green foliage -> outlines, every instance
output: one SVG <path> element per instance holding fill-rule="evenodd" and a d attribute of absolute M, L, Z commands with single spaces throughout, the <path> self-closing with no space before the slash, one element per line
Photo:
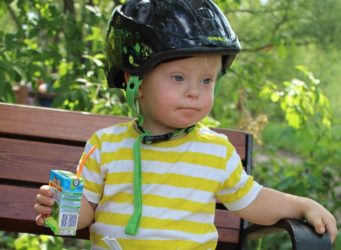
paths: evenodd
<path fill-rule="evenodd" d="M 24 233 L 19 233 L 18 235 L 14 234 L 10 234 L 0 231 L 0 235 L 2 240 L 0 242 L 0 249 L 28 250 L 40 250 L 44 249 L 53 250 L 76 250 L 80 249 L 84 250 L 86 249 L 90 249 L 90 242 L 85 240 L 63 239 L 65 238 L 42 235 L 35 235 Z M 12 237 L 16 235 L 18 237 Z"/>
<path fill-rule="evenodd" d="M 62 241 L 61 239 L 49 236 L 41 235 L 37 236 L 28 234 L 21 234 L 14 242 L 14 249 L 21 250 L 27 249 L 32 250 L 49 249 L 54 250 L 61 249 L 62 247 Z"/>
<path fill-rule="evenodd" d="M 320 88 L 320 80 L 315 78 L 304 66 L 298 66 L 296 67 L 303 75 L 301 79 L 294 79 L 290 81 L 284 81 L 282 85 L 277 85 L 270 83 L 264 87 L 260 93 L 261 98 L 266 98 L 277 104 L 279 109 L 283 112 L 289 127 L 282 123 L 281 124 L 271 123 L 264 131 L 263 137 L 265 141 L 262 154 L 267 153 L 267 160 L 260 162 L 255 170 L 256 175 L 265 185 L 270 186 L 282 191 L 302 196 L 309 197 L 316 200 L 333 212 L 336 217 L 340 217 L 339 207 L 341 207 L 341 197 L 339 190 L 340 186 L 339 163 L 341 159 L 338 159 L 341 152 L 340 148 L 341 144 L 337 139 L 340 131 L 335 131 L 330 129 L 332 125 L 332 116 L 329 101 Z M 279 249 L 291 249 L 289 248 L 284 248 L 282 243 Z M 281 240 L 277 239 L 272 242 L 284 242 Z M 332 140 L 332 145 L 329 145 Z"/>
<path fill-rule="evenodd" d="M 341 196 L 339 191 L 341 187 L 339 166 L 341 150 L 341 142 L 334 139 L 335 134 L 332 132 L 318 138 L 309 128 L 304 126 L 299 129 L 294 129 L 289 127 L 284 124 L 272 123 L 264 130 L 263 137 L 265 147 L 256 149 L 256 157 L 257 165 L 255 163 L 254 174 L 260 182 L 266 186 L 273 187 L 278 190 L 312 198 L 322 204 L 334 214 L 336 218 L 340 218 Z M 278 236 L 273 236 L 263 242 L 263 246 L 271 245 L 275 249 L 292 249 L 284 247 L 282 235 Z M 340 240 L 341 235 L 339 234 L 337 242 L 335 244 L 335 249 L 341 249 Z M 333 146 L 328 145 L 332 141 Z M 275 145 L 273 141 L 279 142 Z"/>
<path fill-rule="evenodd" d="M 265 85 L 260 93 L 260 97 L 267 98 L 275 103 L 279 102 L 281 108 L 289 125 L 293 128 L 298 129 L 305 125 L 309 119 L 313 118 L 319 130 L 322 125 L 328 128 L 331 128 L 331 113 L 329 99 L 324 95 L 319 87 L 320 80 L 316 79 L 311 72 L 309 72 L 304 66 L 300 65 L 296 67 L 300 72 L 302 72 L 305 79 L 303 80 L 295 78 L 290 81 L 284 81 L 282 87 L 270 82 L 266 85 Z"/>
<path fill-rule="evenodd" d="M 34 93 L 38 93 L 40 79 L 48 85 L 47 90 L 54 95 L 53 107 L 75 110 L 82 110 L 109 114 L 128 115 L 127 108 L 123 107 L 121 100 L 122 94 L 117 91 L 108 91 L 103 71 L 103 62 L 104 56 L 103 52 L 106 22 L 113 5 L 108 0 L 98 5 L 78 3 L 80 7 L 76 9 L 76 3 L 72 1 L 63 3 L 52 1 L 33 1 L 21 0 L 16 2 L 7 1 L 1 5 L 7 8 L 12 13 L 11 18 L 16 21 L 12 24 L 12 32 L 0 32 L 0 79 L 2 83 L 0 89 L 0 101 L 9 102 L 15 102 L 15 97 L 12 86 L 19 85 L 28 86 Z"/>
<path fill-rule="evenodd" d="M 0 245 L 0 249 L 13 249 L 14 247 L 15 234 L 14 236 L 12 233 L 8 233 L 1 231 L 0 232 L 0 240 L 1 238 Z"/>
<path fill-rule="evenodd" d="M 308 0 L 288 1 L 284 0 L 215 0 L 227 16 L 238 36 L 243 49 L 224 78 L 210 117 L 204 121 L 207 125 L 236 128 L 246 121 L 247 126 L 242 126 L 263 135 L 263 146 L 256 146 L 255 177 L 265 185 L 296 194 L 312 197 L 328 207 L 336 216 L 340 224 L 340 200 L 341 124 L 340 97 L 341 91 L 339 85 L 341 61 L 340 33 L 341 27 L 341 1 L 333 0 L 320 1 Z M 40 78 L 46 83 L 46 94 L 54 96 L 52 107 L 74 110 L 79 110 L 105 114 L 130 115 L 122 91 L 108 89 L 103 71 L 104 56 L 103 49 L 107 21 L 114 6 L 123 0 L 86 1 L 74 0 L 55 1 L 49 0 L 7 0 L 0 3 L 0 101 L 16 103 L 15 86 L 27 86 L 39 105 Z M 21 235 L 15 240 L 13 235 L 0 233 L 2 248 L 16 249 L 14 244 L 34 247 L 37 243 L 44 247 L 51 243 L 53 239 Z M 286 249 L 281 236 L 255 244 L 260 248 L 265 245 L 270 249 Z M 334 249 L 341 249 L 340 235 Z M 62 248 L 65 244 L 56 239 L 54 243 Z M 268 124 L 262 129 L 267 119 Z"/>

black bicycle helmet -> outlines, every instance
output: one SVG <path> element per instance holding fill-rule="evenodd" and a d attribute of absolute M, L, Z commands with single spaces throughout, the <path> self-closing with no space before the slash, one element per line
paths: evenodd
<path fill-rule="evenodd" d="M 126 3 L 115 8 L 109 21 L 106 39 L 106 63 L 105 70 L 108 83 L 110 87 L 125 88 L 124 76 L 123 72 L 127 72 L 133 75 L 141 76 L 161 62 L 168 60 L 200 54 L 219 54 L 223 55 L 223 73 L 230 66 L 236 55 L 240 50 L 240 44 L 227 19 L 217 6 L 210 0 L 127 0 Z"/>

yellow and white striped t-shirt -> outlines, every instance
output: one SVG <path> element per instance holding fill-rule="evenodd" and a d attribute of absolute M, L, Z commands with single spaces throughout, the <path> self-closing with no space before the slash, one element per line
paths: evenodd
<path fill-rule="evenodd" d="M 215 249 L 218 236 L 214 223 L 216 197 L 230 210 L 238 210 L 248 206 L 254 199 L 262 187 L 244 172 L 240 159 L 235 149 L 228 140 L 225 135 L 219 134 L 202 125 L 196 125 L 194 130 L 185 136 L 167 141 L 147 145 L 141 144 L 142 172 L 142 201 L 143 207 L 139 230 L 136 236 L 126 235 L 124 231 L 129 219 L 133 213 L 133 144 L 138 135 L 131 121 L 100 130 L 93 135 L 88 141 L 85 152 L 95 144 L 97 148 L 88 160 L 83 172 L 83 176 L 86 180 L 84 194 L 88 201 L 98 205 L 95 214 L 95 221 L 90 228 L 90 235 L 93 245 L 93 249 L 109 249 L 102 239 L 105 236 L 115 237 L 123 249 L 173 250 L 178 249 Z"/>

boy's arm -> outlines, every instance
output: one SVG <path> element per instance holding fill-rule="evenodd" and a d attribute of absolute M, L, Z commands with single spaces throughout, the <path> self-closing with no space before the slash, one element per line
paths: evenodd
<path fill-rule="evenodd" d="M 316 232 L 321 234 L 327 231 L 334 242 L 337 232 L 336 221 L 332 214 L 325 209 L 322 205 L 308 198 L 296 196 L 278 191 L 268 188 L 262 188 L 262 189 L 254 201 L 250 205 L 245 208 L 235 212 L 237 215 L 246 220 L 253 223 L 263 225 L 270 225 L 275 223 L 279 220 L 284 218 L 299 219 L 305 219 L 314 226 Z"/>
<path fill-rule="evenodd" d="M 77 229 L 81 229 L 85 228 L 91 224 L 94 220 L 95 208 L 96 210 L 97 205 L 88 201 L 83 195 L 81 203 L 81 208 L 78 221 Z"/>

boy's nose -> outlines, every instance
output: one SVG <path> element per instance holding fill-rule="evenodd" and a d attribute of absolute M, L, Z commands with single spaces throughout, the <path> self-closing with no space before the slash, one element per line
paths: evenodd
<path fill-rule="evenodd" d="M 189 85 L 186 91 L 186 97 L 192 98 L 196 98 L 198 97 L 200 92 L 198 86 L 195 84 L 189 84 Z"/>

